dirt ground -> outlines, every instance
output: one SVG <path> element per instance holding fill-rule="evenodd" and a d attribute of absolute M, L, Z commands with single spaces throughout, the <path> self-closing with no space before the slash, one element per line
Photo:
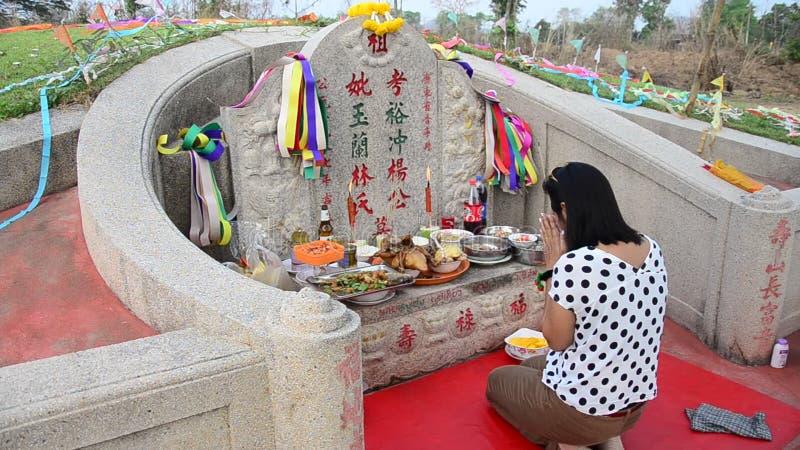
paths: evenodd
<path fill-rule="evenodd" d="M 776 107 L 786 112 L 800 115 L 800 63 L 786 64 L 769 64 L 770 57 L 756 57 L 731 50 L 721 50 L 712 61 L 712 73 L 725 72 L 726 91 L 724 95 L 727 101 L 745 103 L 753 106 Z M 679 50 L 666 51 L 664 50 L 633 50 L 629 54 L 629 71 L 633 77 L 639 78 L 642 74 L 642 66 L 647 66 L 656 84 L 686 90 L 690 90 L 692 78 L 700 57 L 698 52 Z M 605 48 L 599 69 L 610 68 L 609 72 L 613 73 L 620 70 L 612 58 L 621 51 Z M 708 85 L 704 90 L 711 90 L 714 86 Z"/>

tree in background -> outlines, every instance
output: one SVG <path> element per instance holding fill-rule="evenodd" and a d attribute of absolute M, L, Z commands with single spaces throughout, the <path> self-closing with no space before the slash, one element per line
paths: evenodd
<path fill-rule="evenodd" d="M 624 19 L 625 26 L 624 29 L 625 34 L 624 38 L 628 44 L 631 42 L 633 37 L 635 22 L 640 12 L 643 0 L 614 0 L 614 6 L 617 11 Z"/>
<path fill-rule="evenodd" d="M 763 15 L 758 21 L 759 34 L 763 42 L 767 45 L 772 41 L 773 47 L 778 48 L 791 41 L 796 41 L 800 40 L 800 5 L 794 3 L 788 6 L 782 3 L 777 3 L 772 6 L 771 10 Z"/>
<path fill-rule="evenodd" d="M 706 36 L 701 57 L 696 71 L 693 78 L 690 94 L 684 109 L 685 113 L 689 115 L 693 112 L 694 106 L 701 84 L 705 84 L 708 82 L 707 75 L 711 52 L 714 46 L 716 34 L 720 24 L 722 14 L 725 4 L 725 0 L 716 0 L 711 19 Z"/>
<path fill-rule="evenodd" d="M 652 41 L 656 41 L 659 45 L 663 44 L 665 32 L 671 31 L 674 27 L 674 23 L 672 19 L 666 16 L 666 12 L 671 0 L 645 0 L 641 7 L 641 15 L 645 23 L 640 34 L 640 39 L 648 39 Z"/>
<path fill-rule="evenodd" d="M 414 11 L 402 11 L 402 16 L 405 23 L 416 29 L 421 29 L 422 26 L 421 21 L 421 13 Z"/>
<path fill-rule="evenodd" d="M 124 3 L 126 13 L 128 17 L 132 19 L 136 17 L 136 11 L 145 6 L 135 1 L 137 0 L 125 0 Z"/>
<path fill-rule="evenodd" d="M 501 41 L 509 48 L 513 48 L 516 46 L 517 18 L 518 14 L 522 12 L 526 6 L 526 0 L 493 0 L 489 3 L 497 21 L 501 18 L 505 18 L 505 31 L 493 29 L 491 33 L 490 40 L 495 41 Z M 498 38 L 502 35 L 502 39 Z"/>
<path fill-rule="evenodd" d="M 47 22 L 59 22 L 70 10 L 70 6 L 63 0 L 17 0 L 8 2 L 3 0 L 0 3 L 0 26 L 8 26 L 18 24 L 40 23 Z"/>
<path fill-rule="evenodd" d="M 459 16 L 466 14 L 466 10 L 475 3 L 476 0 L 432 0 L 431 2 L 436 9 L 440 11 L 448 12 L 452 12 Z"/>
<path fill-rule="evenodd" d="M 614 7 L 599 7 L 585 20 L 580 28 L 577 32 L 582 32 L 586 37 L 585 48 L 595 48 L 597 44 L 601 44 L 605 47 L 625 49 L 629 44 L 626 40 L 626 22 L 623 16 L 618 15 Z"/>

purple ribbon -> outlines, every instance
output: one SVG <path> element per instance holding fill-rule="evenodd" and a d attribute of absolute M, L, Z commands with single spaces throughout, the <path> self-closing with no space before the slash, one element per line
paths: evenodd
<path fill-rule="evenodd" d="M 312 152 L 317 162 L 322 162 L 323 158 L 317 144 L 316 115 L 315 100 L 316 102 L 316 86 L 314 77 L 309 63 L 301 53 L 294 56 L 300 63 L 302 68 L 305 86 L 305 100 L 308 117 L 308 122 L 306 125 L 309 131 L 309 148 Z"/>
<path fill-rule="evenodd" d="M 467 62 L 463 61 L 454 61 L 464 68 L 468 76 L 468 77 L 472 78 L 473 74 L 473 69 Z"/>

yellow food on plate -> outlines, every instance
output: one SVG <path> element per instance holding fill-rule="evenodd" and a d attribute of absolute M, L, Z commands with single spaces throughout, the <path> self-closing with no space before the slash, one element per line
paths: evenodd
<path fill-rule="evenodd" d="M 517 337 L 509 339 L 509 343 L 514 346 L 529 349 L 536 349 L 544 347 L 548 345 L 546 339 L 542 338 L 534 337 Z"/>

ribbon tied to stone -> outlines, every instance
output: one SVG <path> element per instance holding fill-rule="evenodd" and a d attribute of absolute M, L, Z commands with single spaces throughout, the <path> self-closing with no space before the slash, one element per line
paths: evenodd
<path fill-rule="evenodd" d="M 201 128 L 196 125 L 180 130 L 179 135 L 181 139 L 180 145 L 173 147 L 167 147 L 168 135 L 162 135 L 158 137 L 157 149 L 160 154 L 167 155 L 172 155 L 182 151 L 188 151 L 191 159 L 191 222 L 189 234 L 190 240 L 197 245 L 202 247 L 210 245 L 227 245 L 230 241 L 232 233 L 231 227 L 215 177 L 210 162 L 218 160 L 224 152 L 224 133 L 218 123 L 211 123 Z"/>

